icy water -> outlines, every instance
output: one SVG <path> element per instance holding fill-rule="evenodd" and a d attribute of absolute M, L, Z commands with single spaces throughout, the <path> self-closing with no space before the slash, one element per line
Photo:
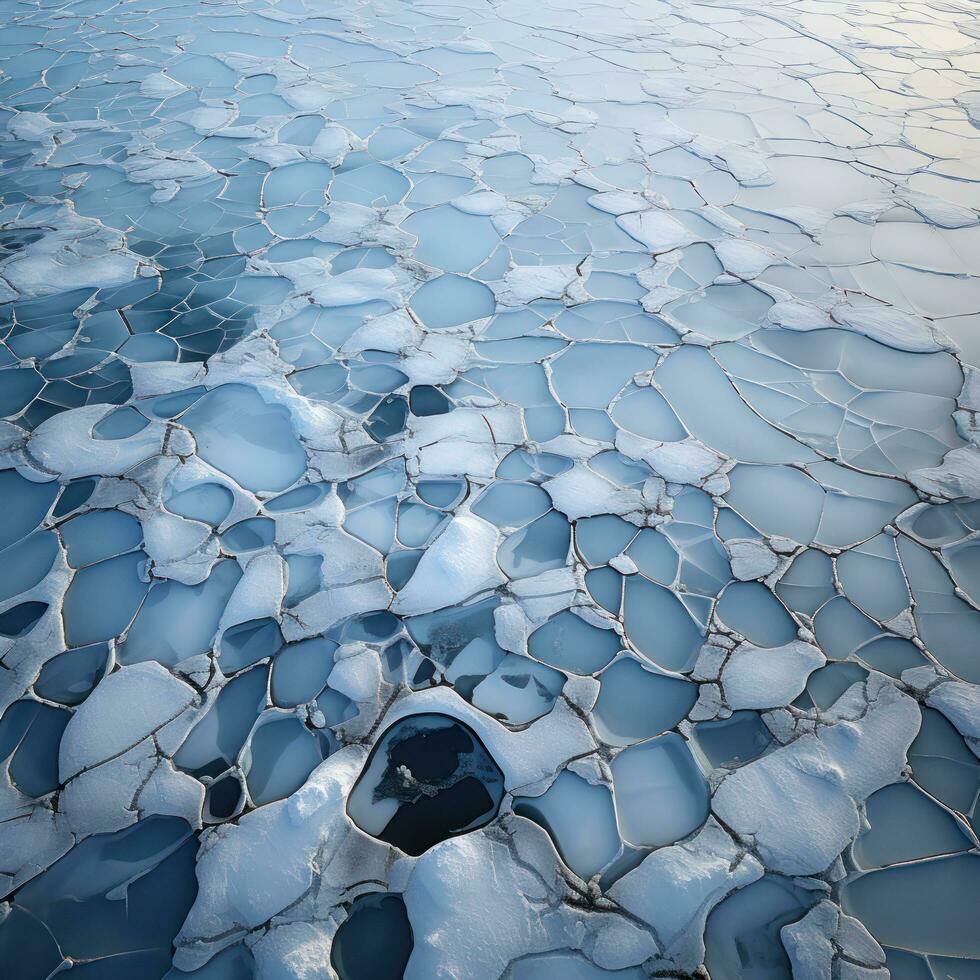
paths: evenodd
<path fill-rule="evenodd" d="M 630 980 L 658 976 L 745 980 L 976 980 L 980 975 L 978 796 L 980 780 L 980 246 L 980 33 L 976 2 L 699 2 L 183 0 L 0 1 L 0 853 L 0 972 L 12 978 L 271 980 Z"/>

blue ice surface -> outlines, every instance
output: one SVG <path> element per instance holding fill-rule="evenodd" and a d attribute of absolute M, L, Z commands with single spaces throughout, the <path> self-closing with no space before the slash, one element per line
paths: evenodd
<path fill-rule="evenodd" d="M 643 976 L 952 978 L 980 977 L 977 796 L 980 780 L 980 499 L 977 366 L 980 362 L 980 48 L 970 3 L 732 3 L 382 2 L 0 2 L 0 958 L 12 977 L 281 977 L 632 980 Z"/>

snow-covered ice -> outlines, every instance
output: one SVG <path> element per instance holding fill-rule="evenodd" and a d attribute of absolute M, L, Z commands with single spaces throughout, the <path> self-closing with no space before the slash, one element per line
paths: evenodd
<path fill-rule="evenodd" d="M 973 0 L 854 5 L 835 0 L 569 2 L 197 0 L 0 0 L 0 962 L 16 980 L 63 976 L 229 980 L 635 980 L 656 976 L 721 980 L 966 980 L 980 971 L 980 658 L 980 36 Z"/>

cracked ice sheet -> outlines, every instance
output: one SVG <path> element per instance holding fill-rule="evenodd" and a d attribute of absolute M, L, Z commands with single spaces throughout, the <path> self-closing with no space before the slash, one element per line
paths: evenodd
<path fill-rule="evenodd" d="M 959 976 L 976 970 L 977 826 L 980 597 L 980 129 L 980 44 L 969 4 L 707 3 L 371 4 L 257 0 L 203 4 L 7 4 L 0 12 L 0 653 L 0 948 L 25 978 L 103 967 L 134 976 L 628 978 L 652 975 Z"/>

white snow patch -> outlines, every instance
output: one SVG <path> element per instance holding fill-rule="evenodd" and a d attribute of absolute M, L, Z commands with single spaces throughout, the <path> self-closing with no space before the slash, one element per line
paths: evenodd
<path fill-rule="evenodd" d="M 499 536 L 497 528 L 469 512 L 455 515 L 435 541 L 424 553 L 411 578 L 392 603 L 391 610 L 401 615 L 418 615 L 460 603 L 476 594 L 498 586 L 506 581 L 496 562 L 496 552 Z"/>
<path fill-rule="evenodd" d="M 655 209 L 641 212 L 623 214 L 616 218 L 617 223 L 624 231 L 654 254 L 664 252 L 690 244 L 696 240 L 690 230 L 667 212 Z"/>
<path fill-rule="evenodd" d="M 859 807 L 870 794 L 898 779 L 906 761 L 906 752 L 918 730 L 921 719 L 916 702 L 883 679 L 872 675 L 865 684 L 853 684 L 827 713 L 818 734 L 805 733 L 787 745 L 740 768 L 724 778 L 713 797 L 712 808 L 729 828 L 753 843 L 768 868 L 788 875 L 811 875 L 825 871 L 860 830 Z"/>
<path fill-rule="evenodd" d="M 811 673 L 825 664 L 826 659 L 817 647 L 799 640 L 795 640 L 783 646 L 774 648 L 760 648 L 748 643 L 741 644 L 731 655 L 724 667 L 721 676 L 725 699 L 732 709 L 765 709 L 788 705 L 802 692 Z"/>

